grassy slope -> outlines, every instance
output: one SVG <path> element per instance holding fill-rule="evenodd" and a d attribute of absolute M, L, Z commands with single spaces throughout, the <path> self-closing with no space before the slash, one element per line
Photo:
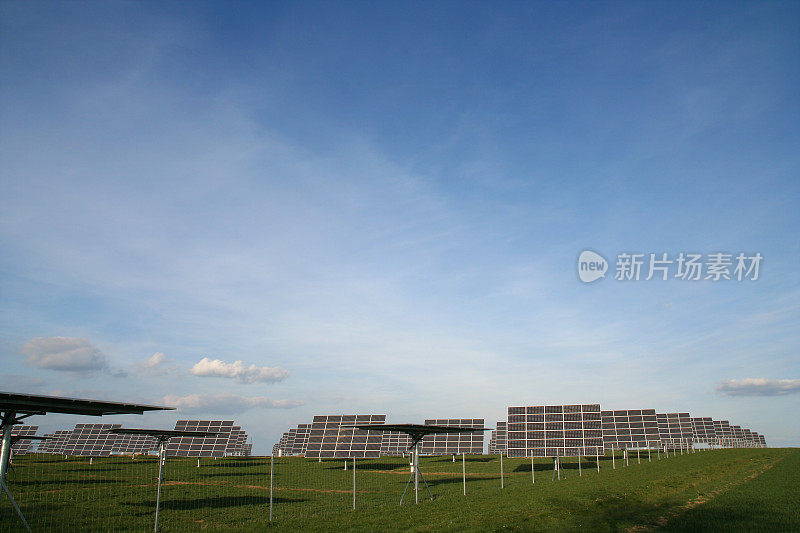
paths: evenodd
<path fill-rule="evenodd" d="M 574 459 L 565 461 L 566 480 L 551 482 L 551 465 L 544 459 L 536 461 L 536 485 L 531 484 L 530 460 L 505 459 L 505 489 L 500 489 L 498 457 L 467 457 L 467 496 L 462 495 L 461 463 L 445 458 L 423 458 L 423 467 L 436 500 L 413 505 L 413 493 L 406 496 L 411 505 L 397 505 L 408 475 L 408 464 L 398 457 L 358 461 L 357 482 L 357 511 L 352 510 L 352 470 L 344 471 L 340 460 L 320 463 L 299 458 L 283 458 L 276 461 L 274 523 L 268 523 L 269 458 L 258 458 L 205 461 L 199 469 L 192 460 L 171 459 L 168 463 L 161 512 L 163 530 L 225 529 L 229 531 L 278 530 L 491 530 L 510 529 L 618 531 L 666 524 L 667 530 L 750 529 L 758 526 L 771 531 L 800 530 L 797 512 L 800 450 L 776 449 L 748 449 L 697 453 L 643 463 L 612 469 L 610 458 L 602 459 L 599 474 L 593 461 L 586 461 L 580 478 Z M 32 456 L 20 459 L 8 481 L 35 530 L 145 530 L 153 526 L 155 460 L 105 459 L 91 465 L 85 460 Z M 6 498 L 0 500 L 0 530 L 18 530 Z M 687 503 L 700 499 L 711 501 L 687 510 Z"/>
<path fill-rule="evenodd" d="M 776 463 L 774 467 L 755 478 L 715 497 L 703 505 L 688 510 L 668 523 L 664 529 L 671 531 L 757 531 L 780 532 L 800 531 L 800 453 L 796 450 Z"/>

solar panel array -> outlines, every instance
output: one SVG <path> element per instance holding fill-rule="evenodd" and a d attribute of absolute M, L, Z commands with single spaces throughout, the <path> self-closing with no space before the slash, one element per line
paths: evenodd
<path fill-rule="evenodd" d="M 556 457 L 586 455 L 597 455 L 603 453 L 603 436 L 601 424 L 601 412 L 599 404 L 582 404 L 577 405 L 563 405 L 508 407 L 507 441 L 507 456 L 512 457 Z"/>
<path fill-rule="evenodd" d="M 234 426 L 234 421 L 208 420 L 177 420 L 174 430 L 191 431 L 214 432 L 218 434 L 210 437 L 176 437 L 169 440 L 166 447 L 166 455 L 171 456 L 196 457 L 224 457 Z"/>
<path fill-rule="evenodd" d="M 342 428 L 343 425 L 356 424 L 381 424 L 385 422 L 386 415 L 330 415 L 314 416 L 310 429 L 305 457 L 318 458 L 352 458 L 379 457 L 381 448 L 382 432 L 357 430 L 353 428 Z"/>
<path fill-rule="evenodd" d="M 117 435 L 108 433 L 108 430 L 115 428 L 120 428 L 122 424 L 76 424 L 63 447 L 62 453 L 66 455 L 75 456 L 104 457 L 111 455 L 112 449 L 117 439 Z"/>
<path fill-rule="evenodd" d="M 225 456 L 244 456 L 244 445 L 247 439 L 247 434 L 238 426 L 234 426 L 231 432 L 228 444 L 225 451 Z"/>
<path fill-rule="evenodd" d="M 72 431 L 66 430 L 61 431 L 57 431 L 51 434 L 45 434 L 44 436 L 50 438 L 40 442 L 37 448 L 37 453 L 63 454 L 63 450 L 68 438 Z"/>
<path fill-rule="evenodd" d="M 12 426 L 11 433 L 12 438 L 16 437 L 35 436 L 39 426 L 19 424 Z M 21 439 L 11 446 L 11 452 L 15 455 L 22 455 L 30 451 L 31 446 L 33 443 L 33 439 Z"/>
<path fill-rule="evenodd" d="M 707 444 L 710 445 L 715 444 L 717 439 L 714 424 L 712 419 L 707 417 L 705 418 L 695 417 L 691 419 L 692 423 L 692 437 L 694 442 Z"/>
<path fill-rule="evenodd" d="M 692 423 L 690 413 L 657 413 L 660 439 L 665 446 L 669 449 L 675 449 L 689 446 L 692 442 Z"/>
<path fill-rule="evenodd" d="M 491 431 L 491 436 L 488 448 L 488 454 L 495 454 L 506 453 L 506 432 L 507 422 L 503 421 L 498 421 L 496 424 L 496 429 Z"/>
<path fill-rule="evenodd" d="M 482 430 L 478 432 L 452 433 L 432 434 L 425 437 L 420 441 L 419 454 L 426 455 L 479 454 L 483 454 L 484 435 Z M 426 419 L 424 425 L 455 427 L 463 427 L 483 429 L 485 426 L 484 419 Z"/>
<path fill-rule="evenodd" d="M 305 455 L 311 428 L 311 424 L 299 424 L 296 430 L 293 443 L 290 451 L 291 455 Z"/>
<path fill-rule="evenodd" d="M 724 420 L 722 421 L 712 420 L 715 429 L 715 433 L 717 441 L 716 444 L 719 446 L 728 446 L 731 444 L 733 437 L 733 433 L 728 420 Z"/>
<path fill-rule="evenodd" d="M 402 456 L 408 451 L 411 445 L 411 439 L 408 434 L 400 432 L 387 432 L 383 432 L 380 451 L 380 456 Z"/>
<path fill-rule="evenodd" d="M 135 434 L 117 434 L 111 450 L 112 454 L 132 455 L 135 454 L 152 454 L 159 449 L 158 441 L 153 437 L 147 435 Z"/>
<path fill-rule="evenodd" d="M 610 450 L 619 449 L 659 447 L 660 441 L 657 417 L 654 409 L 639 409 L 637 410 L 610 410 L 601 412 L 603 440 L 604 448 Z"/>

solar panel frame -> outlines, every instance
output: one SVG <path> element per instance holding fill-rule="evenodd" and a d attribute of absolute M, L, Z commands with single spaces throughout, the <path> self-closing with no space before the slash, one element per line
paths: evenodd
<path fill-rule="evenodd" d="M 361 430 L 354 428 L 342 428 L 343 425 L 360 424 L 384 424 L 386 414 L 367 414 L 363 415 L 314 415 L 310 430 L 305 456 L 311 458 L 375 458 L 380 457 L 381 444 L 383 439 L 382 432 Z"/>
<path fill-rule="evenodd" d="M 670 449 L 676 449 L 692 446 L 692 423 L 690 413 L 657 413 L 660 439 L 663 445 Z"/>
<path fill-rule="evenodd" d="M 496 424 L 496 429 L 491 431 L 491 436 L 488 448 L 488 453 L 493 454 L 506 453 L 507 449 L 506 444 L 506 435 L 507 421 L 498 421 Z"/>
<path fill-rule="evenodd" d="M 27 436 L 35 436 L 40 426 L 21 424 L 17 424 L 13 426 L 12 425 L 11 434 L 12 439 Z M 29 452 L 33 444 L 33 439 L 27 439 L 21 438 L 12 445 L 11 450 L 12 454 L 17 455 L 23 455 Z"/>
<path fill-rule="evenodd" d="M 400 432 L 388 431 L 382 433 L 382 438 L 380 452 L 380 456 L 402 456 L 406 454 L 411 446 L 411 439 L 408 434 Z"/>
<path fill-rule="evenodd" d="M 92 457 L 107 457 L 111 455 L 112 450 L 119 436 L 107 432 L 114 428 L 120 428 L 122 424 L 101 424 L 97 423 L 83 424 L 77 424 L 68 437 L 62 449 L 62 453 L 69 456 Z"/>
<path fill-rule="evenodd" d="M 70 430 L 62 430 L 49 434 L 45 434 L 44 436 L 49 438 L 49 440 L 41 441 L 36 450 L 37 453 L 57 454 L 63 454 L 63 449 L 72 431 Z"/>
<path fill-rule="evenodd" d="M 213 432 L 217 435 L 210 437 L 177 437 L 170 439 L 165 448 L 166 456 L 191 457 L 224 457 L 228 446 L 234 426 L 234 421 L 230 420 L 178 420 L 175 425 L 175 431 L 198 431 Z"/>
<path fill-rule="evenodd" d="M 484 431 L 476 432 L 432 434 L 425 437 L 420 441 L 419 454 L 424 456 L 474 454 L 482 454 L 484 442 Z M 485 429 L 485 419 L 426 419 L 423 424 L 434 426 L 457 427 Z"/>
<path fill-rule="evenodd" d="M 692 424 L 693 441 L 696 442 L 711 445 L 717 441 L 717 436 L 713 421 L 710 417 L 695 417 L 691 418 Z"/>
<path fill-rule="evenodd" d="M 625 410 L 601 410 L 601 416 L 604 448 L 608 450 L 633 449 L 643 449 L 660 447 L 660 438 L 655 409 L 629 409 Z"/>
<path fill-rule="evenodd" d="M 305 455 L 311 428 L 311 424 L 299 424 L 296 429 L 294 439 L 290 453 L 293 455 Z"/>
<path fill-rule="evenodd" d="M 508 457 L 557 457 L 601 455 L 604 450 L 600 404 L 590 404 L 516 406 L 508 408 L 506 453 Z"/>

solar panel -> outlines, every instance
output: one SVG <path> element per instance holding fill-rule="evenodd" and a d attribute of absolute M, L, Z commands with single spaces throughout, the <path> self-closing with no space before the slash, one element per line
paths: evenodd
<path fill-rule="evenodd" d="M 224 457 L 234 426 L 234 421 L 208 420 L 177 420 L 174 430 L 181 431 L 196 431 L 217 433 L 217 435 L 209 437 L 176 437 L 169 440 L 166 447 L 166 455 L 171 456 L 194 457 Z"/>
<path fill-rule="evenodd" d="M 62 450 L 63 454 L 71 456 L 106 457 L 110 455 L 118 437 L 116 435 L 108 433 L 108 430 L 121 427 L 121 424 L 77 424 L 68 437 L 66 442 Z"/>
<path fill-rule="evenodd" d="M 692 437 L 695 442 L 702 443 L 710 445 L 716 443 L 717 438 L 714 424 L 711 418 L 692 418 Z"/>
<path fill-rule="evenodd" d="M 506 453 L 506 430 L 507 422 L 503 421 L 498 421 L 496 424 L 496 429 L 491 431 L 491 435 L 488 447 L 488 454 L 495 454 Z"/>
<path fill-rule="evenodd" d="M 478 432 L 435 434 L 429 435 L 421 439 L 419 454 L 424 455 L 449 455 L 466 453 L 467 454 L 482 454 L 483 450 L 484 436 L 482 431 Z M 481 429 L 485 428 L 484 419 L 427 419 L 423 424 L 435 426 L 474 428 Z"/>
<path fill-rule="evenodd" d="M 284 456 L 289 455 L 289 451 L 286 444 L 288 439 L 289 431 L 286 431 L 281 437 L 278 442 L 274 445 L 273 450 L 273 455 Z"/>
<path fill-rule="evenodd" d="M 243 447 L 247 440 L 247 433 L 238 426 L 234 426 L 231 431 L 230 437 L 225 451 L 225 455 L 230 456 L 239 456 L 243 455 Z"/>
<path fill-rule="evenodd" d="M 147 435 L 121 435 L 116 435 L 116 439 L 112 446 L 111 454 L 127 455 L 140 454 L 146 454 L 157 453 L 158 447 L 158 443 L 156 439 Z"/>
<path fill-rule="evenodd" d="M 19 424 L 12 426 L 11 433 L 12 438 L 28 436 L 35 436 L 39 426 Z M 33 439 L 19 439 L 11 446 L 11 452 L 15 455 L 22 455 L 27 453 L 30 449 L 33 443 Z"/>
<path fill-rule="evenodd" d="M 64 430 L 62 431 L 57 431 L 51 434 L 45 434 L 44 436 L 49 438 L 49 440 L 41 441 L 36 449 L 37 453 L 59 454 L 63 454 L 63 449 L 68 439 L 69 435 L 73 432 L 68 430 Z"/>
<path fill-rule="evenodd" d="M 290 451 L 291 455 L 305 455 L 311 428 L 311 424 L 299 424 L 296 429 L 293 443 Z"/>
<path fill-rule="evenodd" d="M 243 456 L 247 457 L 252 456 L 252 443 L 246 443 L 243 447 Z"/>
<path fill-rule="evenodd" d="M 609 410 L 601 412 L 604 449 L 611 450 L 660 447 L 660 441 L 657 417 L 654 409 L 638 409 L 634 410 Z"/>
<path fill-rule="evenodd" d="M 603 453 L 603 436 L 601 424 L 601 412 L 599 404 L 582 404 L 577 405 L 564 405 L 509 407 L 507 425 L 507 456 L 512 457 L 558 457 L 584 455 L 598 455 Z"/>
<path fill-rule="evenodd" d="M 400 456 L 408 452 L 411 445 L 411 439 L 408 434 L 400 432 L 393 432 L 387 431 L 383 433 L 381 444 L 380 453 L 381 456 Z"/>
<path fill-rule="evenodd" d="M 384 423 L 387 415 L 330 415 L 314 416 L 310 429 L 305 457 L 318 458 L 350 458 L 379 457 L 381 448 L 382 432 L 360 430 L 353 428 L 341 428 L 342 425 L 380 423 Z"/>
<path fill-rule="evenodd" d="M 724 420 L 722 421 L 712 420 L 715 429 L 715 433 L 717 440 L 716 445 L 727 447 L 732 445 L 733 434 L 728 420 Z"/>
<path fill-rule="evenodd" d="M 657 413 L 660 441 L 669 449 L 675 449 L 690 446 L 692 442 L 692 427 L 691 416 L 687 413 Z"/>

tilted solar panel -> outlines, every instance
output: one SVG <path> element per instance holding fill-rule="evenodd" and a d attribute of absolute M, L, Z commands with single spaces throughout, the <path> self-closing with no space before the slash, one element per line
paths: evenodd
<path fill-rule="evenodd" d="M 340 427 L 355 424 L 381 424 L 385 422 L 386 415 L 367 414 L 369 415 L 330 415 L 314 416 L 310 429 L 307 447 L 305 456 L 312 458 L 352 458 L 379 457 L 381 448 L 382 432 L 376 431 L 366 431 L 353 428 Z"/>
<path fill-rule="evenodd" d="M 191 431 L 214 432 L 218 435 L 211 437 L 175 437 L 169 440 L 165 448 L 166 455 L 171 456 L 196 457 L 224 457 L 234 425 L 234 421 L 208 420 L 178 420 L 174 429 L 180 431 Z"/>
<path fill-rule="evenodd" d="M 380 456 L 401 456 L 408 452 L 411 445 L 411 439 L 408 434 L 400 432 L 393 432 L 387 431 L 382 433 L 382 438 L 380 452 Z"/>
<path fill-rule="evenodd" d="M 669 449 L 675 449 L 691 447 L 692 443 L 692 423 L 690 413 L 657 413 L 660 441 Z"/>
<path fill-rule="evenodd" d="M 603 453 L 603 439 L 600 404 L 579 404 L 577 405 L 562 405 L 509 407 L 507 425 L 507 456 L 512 457 L 559 457 L 583 455 L 599 455 Z"/>
<path fill-rule="evenodd" d="M 478 432 L 434 434 L 426 436 L 421 440 L 419 454 L 426 455 L 479 454 L 483 454 L 484 433 Z M 485 426 L 484 419 L 427 419 L 423 424 L 437 426 L 478 428 L 482 430 Z"/>
<path fill-rule="evenodd" d="M 23 424 L 13 425 L 11 431 L 11 437 L 17 441 L 11 446 L 11 452 L 15 455 L 22 455 L 29 452 L 34 441 L 31 439 L 22 439 L 16 440 L 15 438 L 27 436 L 35 436 L 40 426 L 27 425 Z"/>
<path fill-rule="evenodd" d="M 506 430 L 507 422 L 503 421 L 498 421 L 496 424 L 496 429 L 491 431 L 491 436 L 488 448 L 488 454 L 495 454 L 506 453 Z"/>
<path fill-rule="evenodd" d="M 311 424 L 299 424 L 295 431 L 294 439 L 289 453 L 292 455 L 305 455 L 306 450 L 311 427 Z"/>
<path fill-rule="evenodd" d="M 698 418 L 696 417 L 691 419 L 692 425 L 693 441 L 711 445 L 717 442 L 716 431 L 712 419 L 707 417 L 703 418 Z"/>
<path fill-rule="evenodd" d="M 635 410 L 609 410 L 601 412 L 604 447 L 608 450 L 643 448 L 656 448 L 660 446 L 660 438 L 657 417 L 654 409 L 637 409 Z"/>
<path fill-rule="evenodd" d="M 61 431 L 57 431 L 51 434 L 45 434 L 44 436 L 49 438 L 49 440 L 41 441 L 36 449 L 37 453 L 62 454 L 65 445 L 72 431 L 68 430 Z"/>
<path fill-rule="evenodd" d="M 68 437 L 66 442 L 62 450 L 63 454 L 71 456 L 106 457 L 110 455 L 117 440 L 118 436 L 113 434 L 108 433 L 108 430 L 121 427 L 121 424 L 77 424 Z"/>

